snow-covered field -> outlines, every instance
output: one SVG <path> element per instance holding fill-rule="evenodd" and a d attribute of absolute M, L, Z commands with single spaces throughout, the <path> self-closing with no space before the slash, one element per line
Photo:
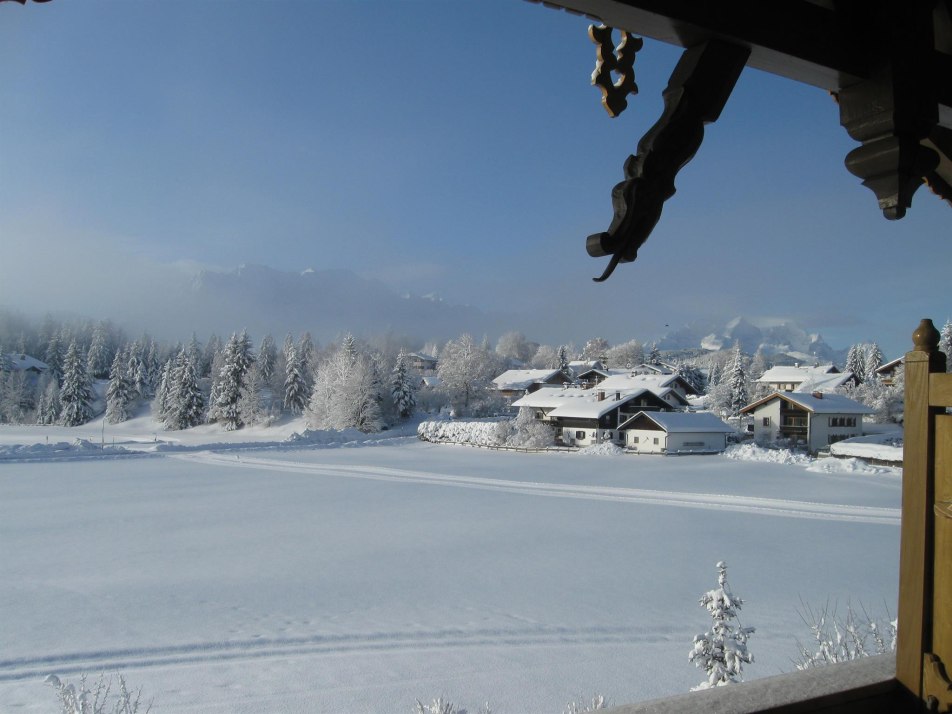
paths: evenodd
<path fill-rule="evenodd" d="M 733 456 L 667 457 L 572 453 L 526 454 L 422 443 L 411 436 L 316 435 L 279 444 L 302 424 L 225 434 L 210 426 L 179 433 L 159 431 L 143 416 L 119 427 L 97 424 L 76 428 L 0 427 L 0 711 L 53 712 L 56 700 L 42 679 L 51 672 L 75 681 L 80 673 L 121 672 L 155 702 L 154 712 L 410 712 L 414 701 L 442 695 L 474 712 L 487 699 L 498 714 L 562 712 L 567 702 L 602 693 L 615 704 L 685 691 L 703 678 L 687 661 L 693 635 L 709 625 L 696 599 L 715 584 L 717 560 L 727 560 L 732 588 L 746 600 L 743 622 L 756 627 L 748 678 L 790 671 L 798 639 L 808 635 L 796 611 L 805 604 L 861 602 L 873 614 L 896 611 L 900 472 L 839 460 L 803 461 L 745 447 Z"/>

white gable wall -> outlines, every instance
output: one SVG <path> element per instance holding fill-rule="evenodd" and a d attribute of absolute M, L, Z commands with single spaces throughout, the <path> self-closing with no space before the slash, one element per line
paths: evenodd
<path fill-rule="evenodd" d="M 780 423 L 780 411 L 781 399 L 775 399 L 756 408 L 753 413 L 754 438 L 756 443 L 763 446 L 764 445 L 776 442 L 778 439 Z"/>

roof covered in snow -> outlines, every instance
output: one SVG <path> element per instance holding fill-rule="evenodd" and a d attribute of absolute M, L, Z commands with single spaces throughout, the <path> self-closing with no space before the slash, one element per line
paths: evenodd
<path fill-rule="evenodd" d="M 586 390 L 590 395 L 588 399 L 569 400 L 549 412 L 549 417 L 596 419 L 621 406 L 650 390 L 641 390 L 635 393 L 623 394 L 620 399 L 607 398 L 598 400 L 596 390 Z"/>
<path fill-rule="evenodd" d="M 783 399 L 807 411 L 818 414 L 872 414 L 873 410 L 858 402 L 838 394 L 826 394 L 818 395 L 795 392 L 776 392 L 743 408 L 741 413 L 750 413 L 760 406 L 776 399 Z"/>
<path fill-rule="evenodd" d="M 0 360 L 4 365 L 8 365 L 10 369 L 20 371 L 24 370 L 45 371 L 49 368 L 47 364 L 32 356 L 21 353 L 5 353 L 0 356 Z"/>
<path fill-rule="evenodd" d="M 621 425 L 618 429 L 625 429 L 637 419 L 643 416 L 653 421 L 665 431 L 669 433 L 734 433 L 735 429 L 710 412 L 640 412 Z"/>
<path fill-rule="evenodd" d="M 547 381 L 559 373 L 559 369 L 512 369 L 505 372 L 495 378 L 492 383 L 495 389 L 500 390 L 515 390 L 526 389 L 533 384 Z"/>
<path fill-rule="evenodd" d="M 543 387 L 514 401 L 511 406 L 520 407 L 530 407 L 544 409 L 557 407 L 570 401 L 581 400 L 593 400 L 595 392 L 572 386 L 552 386 L 550 387 Z"/>
<path fill-rule="evenodd" d="M 829 364 L 827 365 L 805 366 L 778 366 L 768 369 L 760 378 L 754 381 L 761 383 L 798 383 L 803 381 L 812 376 L 834 373 L 838 371 L 834 365 Z"/>
<path fill-rule="evenodd" d="M 824 392 L 831 392 L 846 385 L 848 383 L 855 381 L 854 372 L 848 371 L 849 372 L 835 373 L 813 374 L 807 377 L 794 391 L 804 393 L 811 393 L 815 391 Z"/>

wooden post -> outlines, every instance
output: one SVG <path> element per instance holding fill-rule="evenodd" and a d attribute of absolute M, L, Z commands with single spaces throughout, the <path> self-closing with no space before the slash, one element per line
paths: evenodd
<path fill-rule="evenodd" d="M 899 682 L 918 699 L 923 700 L 923 657 L 933 649 L 933 584 L 935 476 L 935 418 L 940 409 L 929 405 L 930 374 L 945 371 L 945 356 L 938 351 L 939 335 L 931 320 L 923 319 L 913 335 L 914 349 L 905 355 L 904 465 L 903 470 L 898 619 L 899 625 L 897 646 L 896 675 Z"/>

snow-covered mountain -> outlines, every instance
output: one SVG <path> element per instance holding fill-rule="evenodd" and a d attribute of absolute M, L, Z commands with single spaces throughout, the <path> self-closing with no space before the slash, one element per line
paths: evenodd
<path fill-rule="evenodd" d="M 666 335 L 659 344 L 659 348 L 668 350 L 701 349 L 712 351 L 730 348 L 738 341 L 745 353 L 752 354 L 760 347 L 768 355 L 787 355 L 792 359 L 802 361 L 842 361 L 844 350 L 837 350 L 828 345 L 819 333 L 809 333 L 793 321 L 784 319 L 736 317 L 722 326 L 713 325 L 709 323 L 688 325 Z"/>
<path fill-rule="evenodd" d="M 318 270 L 311 268 L 298 272 L 282 271 L 260 265 L 250 264 L 228 271 L 205 270 L 196 275 L 185 296 L 192 312 L 187 317 L 199 332 L 220 332 L 247 327 L 252 335 L 295 333 L 309 330 L 316 339 L 329 340 L 348 330 L 361 335 L 380 335 L 389 332 L 421 339 L 447 339 L 467 330 L 476 335 L 495 334 L 506 320 L 501 316 L 488 315 L 475 307 L 456 305 L 431 297 L 399 293 L 381 282 L 364 278 L 348 270 Z"/>

